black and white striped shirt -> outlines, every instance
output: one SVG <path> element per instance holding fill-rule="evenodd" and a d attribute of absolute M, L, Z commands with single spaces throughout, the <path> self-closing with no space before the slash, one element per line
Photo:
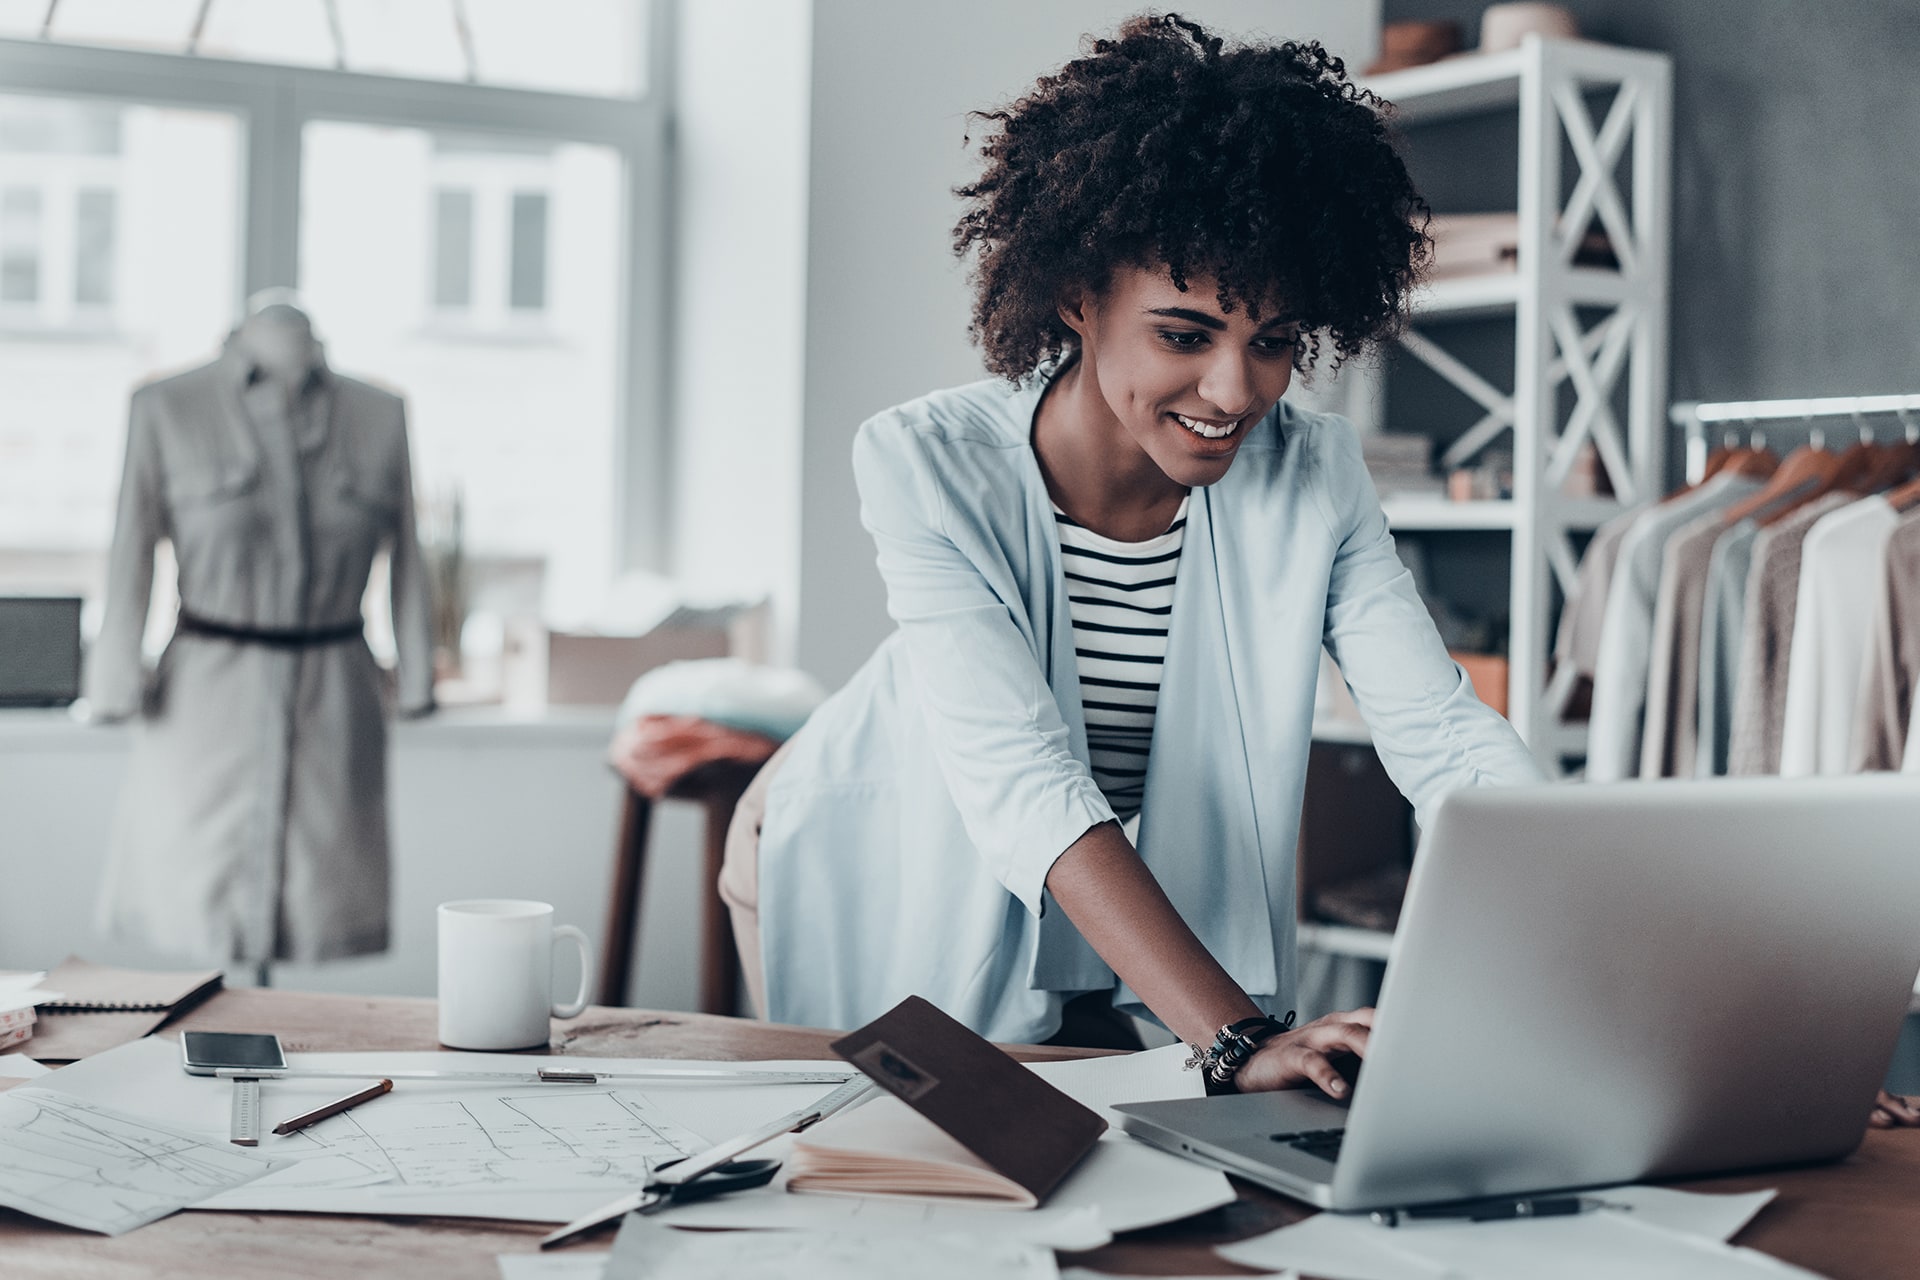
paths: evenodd
<path fill-rule="evenodd" d="M 1185 498 L 1167 532 L 1144 542 L 1120 542 L 1091 531 L 1054 507 L 1069 600 L 1093 777 L 1118 817 L 1124 822 L 1139 813 L 1172 609 L 1174 587 L 1187 513 Z"/>

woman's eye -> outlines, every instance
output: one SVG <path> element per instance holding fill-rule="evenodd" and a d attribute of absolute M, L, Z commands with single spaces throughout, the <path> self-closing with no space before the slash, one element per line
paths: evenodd
<path fill-rule="evenodd" d="M 1256 339 L 1255 346 L 1262 354 L 1277 355 L 1291 353 L 1297 342 L 1297 338 L 1292 336 L 1280 336 Z"/>
<path fill-rule="evenodd" d="M 1160 336 L 1168 345 L 1179 350 L 1196 350 L 1206 342 L 1205 335 L 1195 331 L 1179 331 L 1161 330 Z"/>

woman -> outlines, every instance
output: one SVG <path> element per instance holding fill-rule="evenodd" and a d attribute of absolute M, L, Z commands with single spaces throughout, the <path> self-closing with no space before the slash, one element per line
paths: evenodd
<path fill-rule="evenodd" d="M 853 1027 L 917 992 L 994 1039 L 1097 1043 L 1122 1011 L 1152 1015 L 1190 1044 L 1215 1047 L 1215 1086 L 1248 1090 L 1312 1083 L 1343 1096 L 1342 1066 L 1365 1053 L 1371 1010 L 1335 1015 L 1295 1030 L 1269 1018 L 1294 998 L 1295 848 L 1321 646 L 1338 660 L 1388 769 L 1423 821 L 1452 788 L 1536 780 L 1539 770 L 1507 722 L 1480 703 L 1444 649 L 1396 553 L 1348 423 L 1279 403 L 1292 375 L 1324 350 L 1349 358 L 1394 328 L 1426 253 L 1425 211 L 1368 98 L 1317 44 L 1227 46 L 1194 24 L 1169 17 L 1136 19 L 987 120 L 996 125 L 954 241 L 975 263 L 974 333 L 997 380 L 931 394 L 866 422 L 853 461 L 897 631 L 765 769 L 738 810 L 722 878 L 757 1003 L 775 1021 Z"/>

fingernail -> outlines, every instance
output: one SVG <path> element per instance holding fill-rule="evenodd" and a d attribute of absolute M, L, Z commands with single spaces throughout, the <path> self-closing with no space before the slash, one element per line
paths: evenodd
<path fill-rule="evenodd" d="M 1330 1092 L 1336 1094 L 1344 1093 L 1346 1089 L 1346 1085 L 1344 1080 L 1336 1079 L 1329 1087 Z"/>

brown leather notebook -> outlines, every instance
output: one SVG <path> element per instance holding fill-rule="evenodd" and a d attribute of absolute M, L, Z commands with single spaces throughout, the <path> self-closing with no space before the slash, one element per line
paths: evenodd
<path fill-rule="evenodd" d="M 1031 1205 L 1042 1201 L 1096 1144 L 1107 1127 L 1105 1119 L 1040 1078 L 1008 1055 L 922 998 L 912 996 L 878 1019 L 832 1044 L 836 1051 L 984 1165 L 978 1185 L 966 1187 L 939 1176 L 925 1180 L 931 1164 L 955 1170 L 912 1131 L 914 1122 L 892 1128 L 884 1122 L 885 1099 L 845 1114 L 847 1130 L 865 1132 L 858 1152 L 836 1143 L 834 1158 L 822 1163 L 830 1137 L 826 1130 L 841 1117 L 820 1126 L 821 1151 L 815 1151 L 809 1189 L 1004 1199 Z M 1013 1186 L 998 1194 L 985 1184 L 1001 1180 Z M 796 1165 L 793 1182 L 798 1190 L 801 1171 Z"/>

